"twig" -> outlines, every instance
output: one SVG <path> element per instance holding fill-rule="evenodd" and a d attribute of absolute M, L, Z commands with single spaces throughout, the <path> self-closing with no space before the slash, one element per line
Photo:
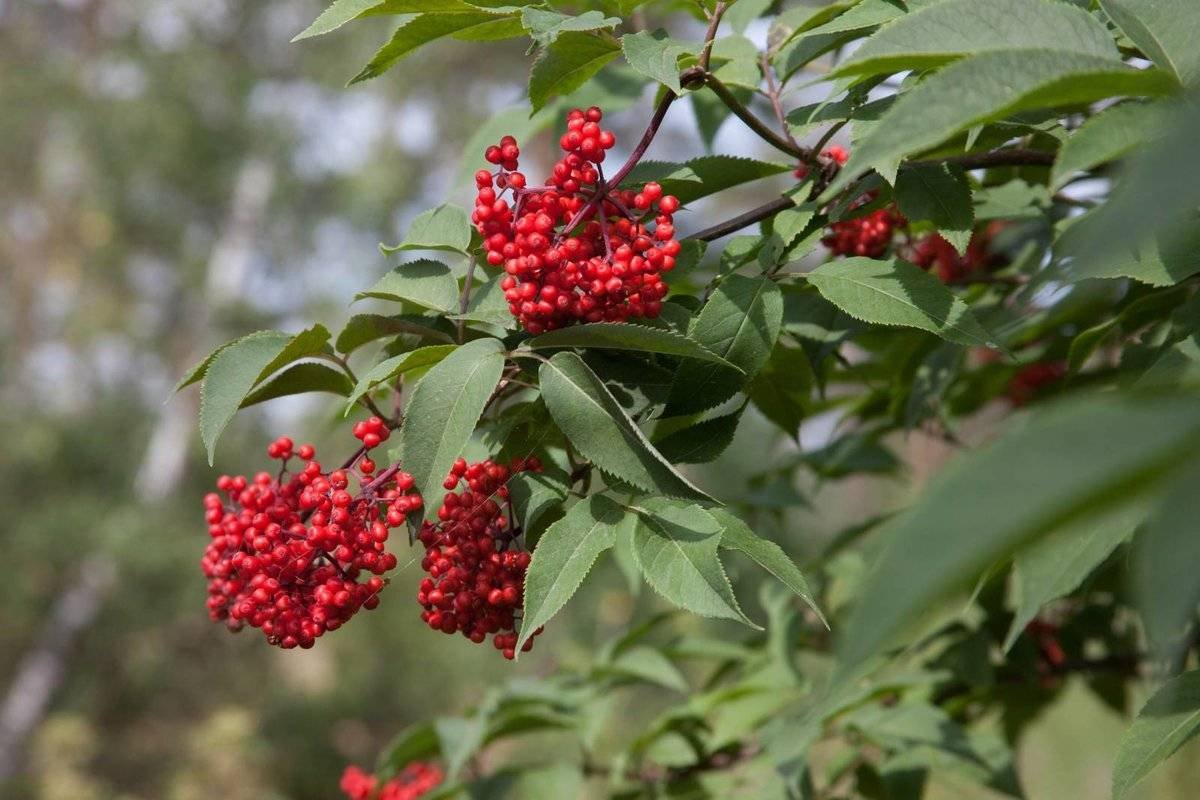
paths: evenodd
<path fill-rule="evenodd" d="M 749 226 L 755 223 L 772 217 L 782 211 L 795 205 L 794 201 L 790 197 L 783 196 L 730 219 L 690 235 L 686 239 L 709 242 Z"/>
<path fill-rule="evenodd" d="M 714 45 L 717 30 L 728 5 L 726 2 L 718 2 L 710 18 L 704 41 L 704 46 L 698 61 L 698 67 L 706 73 L 709 68 L 711 53 Z"/>
<path fill-rule="evenodd" d="M 457 322 L 457 337 L 459 345 L 463 342 L 465 323 L 465 319 L 462 318 L 466 313 L 469 303 L 472 286 L 473 277 L 477 260 L 476 255 L 473 251 L 470 255 L 463 288 L 459 300 L 459 310 L 460 318 Z"/>
<path fill-rule="evenodd" d="M 991 151 L 943 158 L 912 161 L 906 162 L 910 165 L 919 166 L 942 164 L 955 164 L 969 170 L 982 168 L 1006 166 L 1051 166 L 1055 158 L 1053 153 L 1025 148 L 1008 148 Z"/>
<path fill-rule="evenodd" d="M 712 74 L 706 72 L 703 76 L 703 81 L 729 109 L 737 117 L 762 139 L 777 149 L 804 161 L 809 161 L 810 151 L 793 143 L 776 133 L 735 97 L 726 85 Z"/>
<path fill-rule="evenodd" d="M 760 66 L 767 84 L 767 96 L 770 101 L 777 120 L 784 135 L 793 146 L 799 149 L 803 149 L 791 133 L 782 105 L 780 87 L 776 84 L 774 67 L 765 51 L 760 57 Z M 822 145 L 819 144 L 811 150 L 810 157 L 815 159 L 820 150 Z"/>

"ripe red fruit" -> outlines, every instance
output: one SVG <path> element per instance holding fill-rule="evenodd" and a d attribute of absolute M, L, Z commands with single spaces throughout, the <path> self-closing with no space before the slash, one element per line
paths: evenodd
<path fill-rule="evenodd" d="M 420 584 L 416 599 L 423 609 L 421 618 L 430 628 L 449 634 L 458 633 L 478 644 L 492 634 L 495 646 L 511 659 L 516 642 L 517 613 L 522 608 L 525 573 L 530 562 L 530 554 L 519 549 L 520 529 L 515 526 L 506 483 L 513 474 L 523 471 L 540 471 L 541 465 L 535 457 L 503 465 L 488 461 L 470 464 L 459 458 L 444 483 L 448 490 L 437 512 L 437 523 L 425 522 L 418 537 L 427 550 L 421 564 L 428 575 Z M 525 647 L 533 646 L 530 638 Z"/>
<path fill-rule="evenodd" d="M 418 761 L 409 763 L 400 774 L 384 783 L 375 794 L 378 778 L 355 766 L 348 766 L 341 777 L 340 788 L 349 800 L 416 800 L 428 793 L 443 781 L 445 775 L 440 768 L 431 763 Z"/>
<path fill-rule="evenodd" d="M 488 263 L 506 269 L 501 284 L 511 312 L 528 332 L 536 334 L 575 322 L 621 321 L 630 317 L 657 317 L 668 288 L 660 276 L 673 268 L 681 246 L 674 237 L 673 216 L 680 202 L 652 181 L 639 191 L 616 189 L 605 184 L 601 165 L 616 136 L 600 127 L 603 112 L 594 106 L 586 111 L 574 109 L 567 116 L 567 129 L 558 142 L 565 153 L 543 186 L 529 187 L 524 174 L 517 172 L 517 157 L 505 158 L 509 152 L 520 152 L 511 136 L 486 150 L 485 159 L 500 166 L 495 173 L 483 169 L 476 174 L 477 197 L 472 219 L 483 238 Z"/>
<path fill-rule="evenodd" d="M 878 258 L 884 257 L 890 247 L 897 229 L 905 226 L 907 222 L 893 204 L 856 218 L 841 220 L 832 223 L 826 236 L 822 238 L 822 243 L 836 255 Z M 868 193 L 853 203 L 851 208 L 864 205 L 874 198 L 874 193 Z"/>
<path fill-rule="evenodd" d="M 380 576 L 396 566 L 397 558 L 385 549 L 389 529 L 403 525 L 409 512 L 421 507 L 421 498 L 411 491 L 414 479 L 394 465 L 374 475 L 375 465 L 359 470 L 360 488 L 355 496 L 348 489 L 351 474 L 346 470 L 324 471 L 311 444 L 296 449 L 303 466 L 292 474 L 287 469 L 294 448 L 290 439 L 280 438 L 267 447 L 269 456 L 282 462 L 278 475 L 261 472 L 252 478 L 221 476 L 217 482 L 218 492 L 206 495 L 204 505 L 210 540 L 200 564 L 208 581 L 208 606 L 210 617 L 236 631 L 247 625 L 261 629 L 269 642 L 284 648 L 311 647 L 319 636 L 342 625 L 361 608 L 376 608 L 384 582 Z"/>

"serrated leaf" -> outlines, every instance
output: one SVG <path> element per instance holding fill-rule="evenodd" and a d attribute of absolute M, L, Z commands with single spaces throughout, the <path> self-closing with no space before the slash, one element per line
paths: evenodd
<path fill-rule="evenodd" d="M 470 296 L 466 312 L 460 315 L 451 315 L 453 319 L 482 322 L 510 330 L 515 328 L 516 324 L 504 295 L 500 278 L 496 277 L 474 288 Z"/>
<path fill-rule="evenodd" d="M 1193 624 L 1200 599 L 1200 586 L 1194 569 L 1200 548 L 1200 537 L 1195 536 L 1195 520 L 1200 501 L 1195 490 L 1195 483 L 1200 471 L 1193 466 L 1177 479 L 1161 505 L 1150 518 L 1134 542 L 1131 575 L 1133 597 L 1141 618 L 1151 653 L 1159 663 L 1177 663 L 1181 651 L 1190 646 Z M 1173 370 L 1177 375 L 1184 370 Z"/>
<path fill-rule="evenodd" d="M 569 347 L 624 350 L 671 355 L 711 362 L 733 368 L 732 364 L 692 339 L 667 329 L 646 327 L 642 325 L 618 323 L 588 323 L 557 329 L 530 339 L 526 344 L 532 350 Z"/>
<path fill-rule="evenodd" d="M 1099 278 L 1130 278 L 1157 287 L 1172 286 L 1200 271 L 1200 225 L 1194 225 L 1179 231 L 1154 233 L 1140 241 L 1125 241 L 1103 254 L 1096 253 L 1092 242 L 1106 235 L 1104 229 L 1113 220 L 1106 207 L 1089 211 L 1074 219 L 1055 244 L 1056 253 L 1071 259 L 1066 276 L 1071 281 Z"/>
<path fill-rule="evenodd" d="M 240 409 L 281 397 L 310 392 L 324 392 L 346 397 L 353 388 L 353 384 L 344 372 L 321 363 L 307 362 L 296 364 L 284 370 L 254 390 L 241 402 Z"/>
<path fill-rule="evenodd" d="M 1072 592 L 1121 544 L 1129 539 L 1145 514 L 1144 508 L 1135 504 L 1114 512 L 1106 509 L 1103 513 L 1074 520 L 1047 534 L 1029 546 L 1018 550 L 1013 561 L 1012 586 L 1017 608 L 1003 646 L 1006 651 L 1010 649 L 1030 621 L 1034 619 L 1045 605 Z"/>
<path fill-rule="evenodd" d="M 389 41 L 380 48 L 364 68 L 349 81 L 350 85 L 379 76 L 421 46 L 435 40 L 452 34 L 460 36 L 469 35 L 472 28 L 484 29 L 495 25 L 499 20 L 495 14 L 474 9 L 470 12 L 444 13 L 424 13 L 407 20 L 398 28 Z M 516 27 L 516 34 L 521 32 L 519 23 Z"/>
<path fill-rule="evenodd" d="M 532 68 L 529 84 L 529 98 L 534 112 L 538 111 L 554 96 L 567 94 L 579 88 L 594 76 L 621 52 L 618 44 L 609 36 L 601 36 L 577 32 L 565 32 L 560 35 L 553 44 L 542 51 Z"/>
<path fill-rule="evenodd" d="M 747 377 L 753 377 L 768 359 L 778 337 L 782 321 L 783 301 L 779 287 L 765 277 L 753 278 L 735 274 L 727 277 L 720 283 L 697 317 L 691 332 L 693 338 L 741 369 L 741 373 L 716 365 L 689 363 L 681 365 L 671 389 L 665 414 L 680 415 L 707 410 L 732 396 L 740 389 Z"/>
<path fill-rule="evenodd" d="M 702 421 L 672 433 L 654 442 L 660 453 L 671 463 L 682 464 L 708 463 L 719 457 L 732 443 L 741 419 L 743 408 L 733 413 Z"/>
<path fill-rule="evenodd" d="M 898 259 L 888 261 L 857 257 L 828 262 L 808 273 L 808 280 L 828 300 L 852 316 L 868 323 L 912 327 L 930 332 L 955 343 L 999 349 L 999 343 L 977 320 L 969 307 L 936 278 L 912 264 Z"/>
<path fill-rule="evenodd" d="M 699 157 L 683 163 L 646 161 L 640 162 L 622 185 L 635 186 L 652 180 L 661 183 L 665 194 L 674 194 L 682 203 L 688 203 L 735 186 L 791 171 L 795 166 L 776 162 L 767 162 L 738 156 L 713 155 Z"/>
<path fill-rule="evenodd" d="M 577 16 L 573 16 L 535 7 L 528 6 L 522 9 L 522 24 L 534 42 L 543 47 L 551 45 L 564 32 L 580 32 L 601 29 L 611 29 L 621 23 L 620 17 L 607 17 L 600 11 L 587 11 Z"/>
<path fill-rule="evenodd" d="M 386 254 L 410 250 L 439 250 L 468 254 L 470 250 L 473 228 L 468 214 L 462 207 L 448 203 L 426 211 L 417 216 L 411 224 L 404 240 L 397 245 L 382 248 Z"/>
<path fill-rule="evenodd" d="M 602 672 L 619 674 L 664 687 L 682 693 L 690 691 L 687 680 L 673 662 L 655 648 L 643 645 L 639 645 L 621 651 L 613 660 L 601 667 Z"/>
<path fill-rule="evenodd" d="M 939 234 L 954 246 L 958 253 L 964 254 L 971 236 L 974 220 L 971 191 L 964 171 L 957 165 L 941 164 L 915 164 L 902 167 L 898 174 L 895 189 L 895 197 L 901 213 L 912 222 L 929 221 L 936 227 Z"/>
<path fill-rule="evenodd" d="M 434 366 L 416 386 L 406 406 L 404 423 L 399 432 L 399 460 L 414 478 L 419 493 L 426 499 L 425 512 L 428 517 L 436 507 L 433 499 L 440 496 L 442 485 L 455 459 L 459 457 L 470 438 L 492 392 L 498 384 L 504 365 L 503 344 L 495 338 L 484 338 L 471 341 L 459 347 Z"/>
<path fill-rule="evenodd" d="M 882 27 L 831 73 L 832 77 L 861 76 L 935 67 L 960 57 L 992 51 L 1041 50 L 1079 54 L 1115 62 L 1119 61 L 1119 52 L 1101 22 L 1082 9 L 1069 4 L 1036 0 L 943 0 L 902 15 Z"/>
<path fill-rule="evenodd" d="M 359 379 L 358 383 L 349 394 L 343 416 L 348 416 L 359 400 L 376 386 L 412 370 L 429 367 L 437 363 L 456 350 L 456 345 L 433 345 L 416 349 L 385 360 L 375 365 Z"/>
<path fill-rule="evenodd" d="M 346 355 L 368 343 L 384 337 L 406 334 L 443 343 L 453 343 L 453 338 L 447 330 L 440 330 L 434 327 L 442 325 L 441 321 L 434 318 L 415 315 L 401 315 L 391 316 L 375 314 L 362 314 L 352 316 L 338 336 L 335 345 L 338 351 Z"/>
<path fill-rule="evenodd" d="M 402 264 L 386 274 L 371 288 L 356 295 L 355 300 L 370 298 L 411 302 L 426 308 L 447 312 L 456 309 L 458 301 L 458 285 L 449 267 L 437 261 L 423 259 Z"/>
<path fill-rule="evenodd" d="M 744 521 L 726 509 L 712 508 L 706 510 L 722 527 L 720 547 L 738 551 L 749 557 L 784 584 L 813 610 L 827 629 L 828 623 L 814 596 L 804 575 L 788 555 L 775 542 L 756 536 Z"/>
<path fill-rule="evenodd" d="M 518 652 L 536 629 L 546 624 L 566 603 L 579 587 L 599 555 L 614 545 L 616 527 L 624 517 L 624 510 L 614 502 L 600 495 L 594 495 L 572 506 L 563 518 L 546 529 L 534 550 L 525 579 L 524 598 L 524 615 L 517 647 Z"/>
<path fill-rule="evenodd" d="M 449 12 L 478 11 L 475 7 L 461 0 L 335 0 L 308 28 L 293 38 L 292 42 L 328 33 L 355 19 L 382 14 L 397 14 L 445 11 Z"/>
<path fill-rule="evenodd" d="M 758 629 L 741 611 L 717 554 L 723 528 L 714 516 L 698 506 L 667 501 L 657 498 L 643 498 L 632 510 L 638 516 L 638 523 L 633 530 L 634 552 L 643 575 L 652 588 L 673 604 L 698 615 L 737 620 Z"/>
<path fill-rule="evenodd" d="M 555 422 L 580 453 L 605 473 L 646 491 L 657 491 L 670 496 L 710 500 L 707 495 L 676 471 L 653 446 L 591 369 L 575 353 L 561 352 L 542 364 L 539 372 L 542 396 Z"/>
<path fill-rule="evenodd" d="M 711 53 L 712 75 L 728 87 L 738 87 L 750 91 L 756 90 L 763 79 L 757 46 L 745 36 L 731 35 L 716 39 Z"/>
<path fill-rule="evenodd" d="M 1200 731 L 1200 669 L 1185 673 L 1165 683 L 1143 707 L 1131 726 L 1123 735 L 1118 750 L 1113 771 L 1113 800 L 1121 800 L 1128 794 L 1129 790 Z"/>
<path fill-rule="evenodd" d="M 1200 52 L 1195 45 L 1200 35 L 1200 7 L 1190 0 L 1101 0 L 1100 5 L 1113 21 L 1138 47 L 1149 58 L 1162 68 L 1169 71 L 1186 87 L 1200 82 Z"/>
<path fill-rule="evenodd" d="M 677 94 L 682 92 L 679 77 L 679 59 L 686 55 L 697 55 L 698 49 L 693 44 L 672 38 L 664 31 L 660 29 L 653 31 L 642 31 L 623 35 L 620 39 L 622 51 L 628 64 L 639 73 L 667 86 Z"/>
<path fill-rule="evenodd" d="M 1050 183 L 1052 187 L 1060 187 L 1075 174 L 1118 159 L 1147 142 L 1168 120 L 1167 108 L 1161 104 L 1141 103 L 1131 101 L 1107 108 L 1089 119 L 1068 137 L 1061 147 L 1051 172 Z"/>
<path fill-rule="evenodd" d="M 320 324 L 294 335 L 276 331 L 263 331 L 241 338 L 218 350 L 212 358 L 203 374 L 200 409 L 200 429 L 211 466 L 217 440 L 247 396 L 257 385 L 279 369 L 292 361 L 321 352 L 327 345 L 330 333 Z"/>
<path fill-rule="evenodd" d="M 1097 56 L 1047 50 L 986 52 L 951 64 L 932 74 L 901 95 L 855 149 L 850 160 L 823 195 L 830 198 L 867 169 L 877 167 L 889 174 L 903 157 L 926 150 L 967 129 L 1028 110 L 1084 103 L 1115 96 L 1155 95 L 1170 92 L 1174 82 L 1163 72 L 1152 69 L 1140 70 Z"/>
<path fill-rule="evenodd" d="M 925 490 L 915 506 L 886 525 L 886 548 L 862 587 L 838 650 L 847 668 L 861 663 L 900 634 L 904 625 L 1020 547 L 1083 514 L 1118 508 L 1144 495 L 1182 467 L 1200 442 L 1200 408 L 1186 396 L 1112 395 L 1086 396 L 1044 408 L 1023 425 L 950 466 Z"/>
<path fill-rule="evenodd" d="M 803 349 L 788 346 L 779 340 L 763 368 L 745 388 L 751 401 L 763 415 L 791 437 L 796 438 L 801 423 L 805 415 L 808 402 L 813 390 L 817 385 L 817 380 L 807 354 Z"/>
<path fill-rule="evenodd" d="M 802 34 L 806 37 L 857 31 L 883 24 L 903 16 L 907 11 L 892 0 L 862 0 L 830 21 L 809 29 Z"/>
<path fill-rule="evenodd" d="M 726 14 L 725 19 L 732 29 L 740 33 L 745 31 L 751 22 L 767 13 L 774 0 L 739 0 L 731 6 Z"/>

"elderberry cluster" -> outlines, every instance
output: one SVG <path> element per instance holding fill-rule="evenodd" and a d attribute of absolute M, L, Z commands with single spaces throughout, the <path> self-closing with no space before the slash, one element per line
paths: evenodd
<path fill-rule="evenodd" d="M 567 131 L 559 141 L 565 154 L 555 165 L 544 186 L 530 187 L 518 167 L 520 148 L 511 135 L 485 150 L 485 159 L 497 169 L 476 172 L 477 197 L 472 219 L 482 236 L 489 264 L 503 266 L 506 274 L 501 283 L 511 312 L 528 332 L 536 334 L 576 322 L 622 321 L 630 317 L 657 317 L 668 288 L 660 276 L 673 268 L 681 246 L 674 236 L 673 216 L 681 204 L 657 183 L 646 183 L 639 192 L 606 184 L 601 165 L 616 139 L 612 132 L 601 128 L 602 112 L 596 107 L 568 112 Z"/>
<path fill-rule="evenodd" d="M 208 494 L 203 501 L 211 539 L 200 562 L 208 583 L 209 616 L 236 631 L 247 625 L 261 629 L 269 642 L 286 649 L 311 647 L 322 634 L 340 627 L 361 608 L 375 609 L 385 582 L 380 576 L 396 566 L 397 558 L 385 549 L 390 530 L 404 524 L 408 514 L 422 505 L 411 476 L 392 466 L 375 475 L 376 465 L 365 456 L 347 468 L 325 471 L 310 444 L 296 448 L 291 439 L 282 436 L 267 448 L 269 457 L 282 462 L 278 475 L 261 472 L 251 478 L 223 475 L 217 481 L 218 492 Z M 287 470 L 293 457 L 302 463 L 294 473 Z M 359 484 L 357 497 L 349 492 L 352 479 Z M 378 427 L 371 421 L 367 433 Z"/>
<path fill-rule="evenodd" d="M 530 553 L 516 549 L 519 531 L 512 524 L 507 481 L 516 472 L 542 470 L 537 458 L 519 459 L 506 466 L 489 460 L 470 464 L 459 457 L 445 481 L 446 494 L 437 513 L 437 522 L 425 522 L 418 537 L 427 550 L 421 563 L 428 576 L 421 581 L 416 601 L 423 607 L 421 618 L 431 628 L 449 634 L 460 632 L 476 644 L 493 635 L 493 644 L 510 660 L 515 657 L 517 612 L 522 608 L 525 574 L 530 562 Z M 527 651 L 533 645 L 531 637 L 522 648 Z"/>
<path fill-rule="evenodd" d="M 340 782 L 340 789 L 348 800 L 416 800 L 425 795 L 440 784 L 444 778 L 444 773 L 436 765 L 425 762 L 412 762 L 403 769 L 400 774 L 380 785 L 378 778 L 356 766 L 350 766 L 345 769 Z"/>
<path fill-rule="evenodd" d="M 895 231 L 905 226 L 908 222 L 893 204 L 856 218 L 839 220 L 831 223 L 828 233 L 821 242 L 836 255 L 880 258 L 886 254 L 893 240 Z M 854 209 L 866 205 L 875 198 L 876 192 L 869 192 L 856 200 L 849 208 Z"/>
<path fill-rule="evenodd" d="M 913 243 L 907 256 L 908 260 L 924 269 L 933 271 L 943 283 L 951 283 L 964 278 L 979 270 L 997 264 L 997 255 L 991 249 L 992 240 L 1002 225 L 994 222 L 974 232 L 970 239 L 965 253 L 960 255 L 946 239 L 936 232 L 929 233 Z"/>

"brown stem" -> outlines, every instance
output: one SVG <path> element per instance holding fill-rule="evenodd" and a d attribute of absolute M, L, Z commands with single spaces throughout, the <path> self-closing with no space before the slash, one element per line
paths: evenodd
<path fill-rule="evenodd" d="M 763 140 L 777 149 L 801 160 L 809 161 L 810 151 L 777 134 L 734 96 L 727 86 L 711 73 L 706 73 L 702 76 L 704 82 L 730 110 L 736 116 Z"/>
<path fill-rule="evenodd" d="M 780 212 L 795 205 L 794 201 L 790 197 L 783 196 L 737 216 L 690 235 L 686 239 L 709 242 L 774 216 Z"/>
<path fill-rule="evenodd" d="M 767 96 L 771 103 L 775 116 L 786 139 L 797 149 L 803 149 L 791 133 L 782 105 L 780 87 L 776 84 L 774 68 L 767 54 L 763 53 L 760 58 L 760 66 L 767 84 Z M 821 148 L 821 144 L 811 149 L 810 157 L 815 159 Z"/>
<path fill-rule="evenodd" d="M 943 163 L 955 164 L 969 170 L 982 168 L 1008 166 L 1049 166 L 1053 164 L 1055 157 L 1053 153 L 1025 148 L 1009 148 L 985 152 L 968 154 L 937 159 L 910 161 L 910 165 L 919 166 Z"/>
<path fill-rule="evenodd" d="M 469 303 L 472 286 L 473 277 L 476 266 L 476 255 L 473 251 L 470 256 L 463 288 L 459 300 L 459 310 L 460 318 L 457 322 L 457 338 L 460 345 L 463 341 L 465 324 L 465 320 L 461 318 L 466 313 Z"/>
<path fill-rule="evenodd" d="M 698 67 L 706 73 L 709 68 L 711 53 L 714 45 L 717 30 L 728 5 L 726 2 L 718 2 L 710 18 L 704 41 L 704 47 L 698 61 Z"/>

